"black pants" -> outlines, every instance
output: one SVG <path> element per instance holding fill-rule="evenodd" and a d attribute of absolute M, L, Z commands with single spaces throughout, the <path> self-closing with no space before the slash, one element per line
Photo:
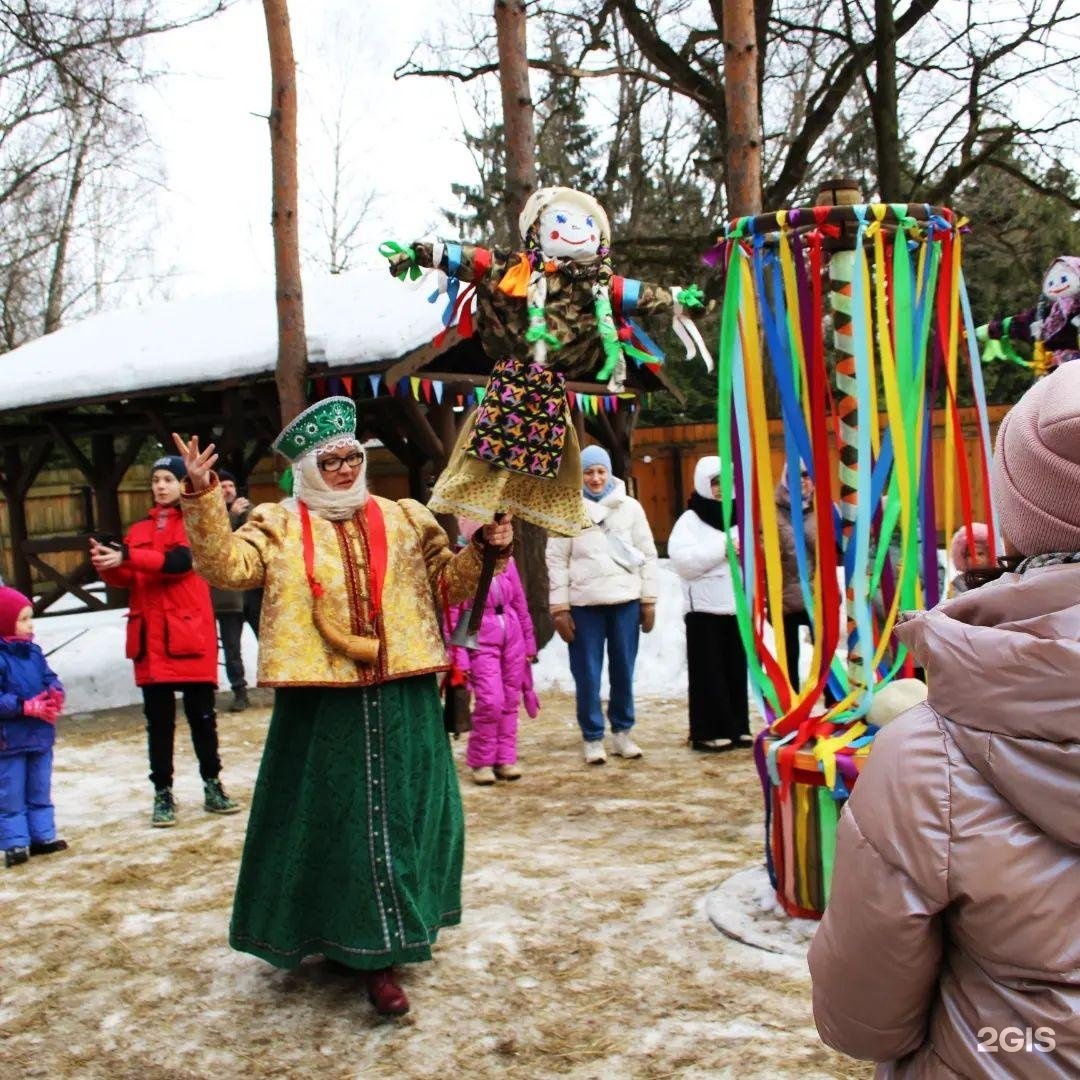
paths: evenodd
<path fill-rule="evenodd" d="M 199 763 L 200 775 L 205 780 L 217 778 L 221 770 L 214 704 L 215 687 L 209 683 L 182 683 L 178 684 L 155 684 L 142 687 L 147 727 L 150 768 L 150 779 L 156 789 L 172 787 L 173 778 L 173 762 L 177 691 L 182 694 L 184 711 L 190 727 L 193 746 Z"/>
<path fill-rule="evenodd" d="M 690 739 L 695 742 L 726 738 L 732 740 L 750 733 L 746 657 L 735 616 L 690 611 L 685 617 L 688 667 Z"/>
<path fill-rule="evenodd" d="M 259 637 L 259 624 L 264 591 L 262 588 L 248 590 L 244 591 L 244 600 L 243 615 L 245 620 L 251 627 L 256 637 Z"/>
<path fill-rule="evenodd" d="M 800 688 L 799 662 L 800 644 L 799 627 L 806 626 L 810 629 L 811 641 L 814 637 L 812 624 L 807 610 L 803 609 L 798 611 L 783 614 L 783 629 L 787 658 L 787 669 L 792 688 L 797 692 Z M 835 704 L 837 699 L 826 683 L 824 691 L 824 701 L 827 706 Z"/>
<path fill-rule="evenodd" d="M 244 667 L 241 648 L 241 639 L 246 617 L 244 612 L 218 613 L 217 618 L 225 664 L 226 676 L 230 686 L 234 692 L 244 688 L 246 684 Z"/>

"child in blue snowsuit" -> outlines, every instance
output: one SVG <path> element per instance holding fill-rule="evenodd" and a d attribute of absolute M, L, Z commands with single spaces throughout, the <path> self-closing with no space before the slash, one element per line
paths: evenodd
<path fill-rule="evenodd" d="M 40 647 L 32 641 L 32 607 L 29 599 L 15 589 L 0 586 L 0 844 L 7 868 L 25 862 L 32 855 L 48 854 L 68 848 L 66 841 L 57 838 L 51 791 L 51 781 L 56 719 L 62 711 L 65 693 L 59 679 L 50 668 Z"/>

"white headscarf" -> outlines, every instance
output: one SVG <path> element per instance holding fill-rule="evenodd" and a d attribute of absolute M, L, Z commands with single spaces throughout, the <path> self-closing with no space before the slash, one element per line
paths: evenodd
<path fill-rule="evenodd" d="M 363 451 L 360 441 L 351 436 L 341 440 L 319 446 L 317 450 L 305 454 L 293 462 L 293 495 L 296 500 L 302 500 L 311 512 L 331 521 L 348 520 L 366 504 L 369 494 L 366 482 L 367 458 L 362 462 L 355 481 L 348 489 L 337 490 L 330 488 L 317 464 L 320 458 L 332 452 Z"/>

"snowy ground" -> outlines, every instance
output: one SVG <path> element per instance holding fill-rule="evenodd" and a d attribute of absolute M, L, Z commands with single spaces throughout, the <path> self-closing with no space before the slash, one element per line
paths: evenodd
<path fill-rule="evenodd" d="M 0 903 L 9 914 L 0 1018 L 0 1075 L 21 1077 L 195 1080 L 223 1077 L 341 1078 L 426 1077 L 575 1078 L 870 1077 L 871 1069 L 826 1050 L 813 1031 L 805 959 L 748 947 L 720 934 L 709 921 L 717 887 L 734 873 L 761 863 L 761 797 L 748 753 L 698 756 L 686 749 L 684 705 L 655 698 L 639 702 L 639 734 L 647 757 L 588 770 L 581 764 L 570 696 L 549 691 L 540 718 L 523 723 L 520 745 L 525 777 L 515 784 L 478 789 L 465 778 L 462 741 L 454 747 L 463 779 L 468 831 L 464 922 L 441 935 L 434 963 L 408 969 L 404 980 L 414 1011 L 400 1022 L 378 1021 L 355 984 L 312 963 L 290 974 L 228 949 L 226 938 L 232 892 L 247 814 L 216 818 L 202 812 L 195 764 L 185 731 L 177 737 L 178 827 L 151 830 L 144 739 L 138 709 L 113 710 L 62 725 L 54 786 L 59 819 L 72 850 L 0 872 Z M 269 692 L 259 692 L 259 708 L 221 717 L 224 778 L 230 792 L 248 804 L 268 720 Z"/>

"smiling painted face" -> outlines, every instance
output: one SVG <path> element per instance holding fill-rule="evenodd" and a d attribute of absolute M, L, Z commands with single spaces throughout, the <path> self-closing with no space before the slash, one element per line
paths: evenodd
<path fill-rule="evenodd" d="M 1061 260 L 1056 260 L 1050 267 L 1044 278 L 1043 285 L 1043 292 L 1050 300 L 1055 301 L 1080 294 L 1080 273 L 1067 263 Z"/>
<path fill-rule="evenodd" d="M 539 218 L 539 237 L 542 251 L 545 256 L 553 258 L 567 258 L 577 261 L 594 258 L 597 254 L 600 243 L 600 230 L 594 216 L 580 208 L 557 199 L 542 211 Z"/>

